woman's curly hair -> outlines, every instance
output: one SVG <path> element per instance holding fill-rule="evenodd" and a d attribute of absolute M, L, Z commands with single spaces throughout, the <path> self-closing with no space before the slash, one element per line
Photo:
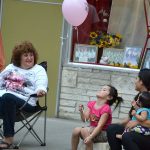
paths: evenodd
<path fill-rule="evenodd" d="M 12 53 L 11 64 L 12 62 L 15 66 L 20 67 L 21 63 L 21 56 L 25 53 L 33 53 L 34 57 L 34 65 L 37 63 L 38 59 L 38 54 L 32 43 L 28 41 L 24 41 L 21 43 L 16 45 L 13 49 Z"/>

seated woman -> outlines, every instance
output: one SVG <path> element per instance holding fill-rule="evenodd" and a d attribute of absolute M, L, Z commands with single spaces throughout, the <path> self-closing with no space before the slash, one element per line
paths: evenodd
<path fill-rule="evenodd" d="M 132 102 L 132 107 L 133 105 L 134 111 L 133 109 L 131 113 L 132 117 L 131 120 L 136 120 L 140 122 L 143 122 L 147 120 L 150 120 L 150 93 L 149 91 L 145 91 L 141 93 L 140 93 L 138 97 L 134 100 L 137 100 Z M 150 128 L 145 127 L 140 125 L 139 125 L 135 126 L 136 127 L 130 129 L 126 128 L 125 129 L 123 133 L 124 134 L 125 132 L 129 132 L 133 131 L 144 135 L 150 135 Z M 120 139 L 122 139 L 122 135 L 120 134 L 116 134 L 116 137 Z"/>
<path fill-rule="evenodd" d="M 32 43 L 28 42 L 29 41 L 25 41 L 15 46 L 12 52 L 11 64 L 8 65 L 0 74 L 0 116 L 2 117 L 3 121 L 4 138 L 0 143 L 0 149 L 5 149 L 10 147 L 13 142 L 14 133 L 14 129 L 16 113 L 17 109 L 24 105 L 24 104 L 27 100 L 31 94 L 37 94 L 37 96 L 43 96 L 45 95 L 47 91 L 48 81 L 47 75 L 45 70 L 42 66 L 38 65 L 37 66 L 38 54 Z M 33 97 L 28 101 L 28 103 L 22 109 L 28 112 L 35 112 L 36 110 L 36 104 L 37 98 Z"/>
<path fill-rule="evenodd" d="M 149 144 L 150 139 L 150 135 L 146 135 L 140 134 L 136 132 L 132 131 L 130 132 L 126 132 L 122 135 L 122 139 L 119 139 L 115 136 L 123 133 L 125 128 L 131 129 L 138 125 L 140 125 L 144 127 L 150 128 L 150 120 L 141 121 L 135 120 L 131 120 L 132 115 L 131 111 L 132 112 L 134 108 L 132 107 L 129 113 L 129 117 L 124 119 L 122 122 L 114 124 L 109 125 L 108 129 L 107 130 L 108 143 L 109 143 L 111 150 L 122 150 L 122 146 L 123 146 L 125 150 L 144 150 L 142 149 L 149 150 L 150 148 L 150 142 Z M 150 69 L 141 69 L 135 81 L 135 90 L 139 92 L 136 97 L 135 100 L 141 92 L 146 91 L 150 91 Z"/>

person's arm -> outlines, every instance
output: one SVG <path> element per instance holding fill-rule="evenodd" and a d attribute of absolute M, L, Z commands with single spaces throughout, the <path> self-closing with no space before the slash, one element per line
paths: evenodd
<path fill-rule="evenodd" d="M 132 128 L 136 126 L 137 125 L 139 125 L 150 128 L 150 120 L 145 119 L 144 121 L 140 121 L 140 118 L 139 120 L 131 121 L 127 124 L 127 125 L 128 128 Z M 144 110 L 144 112 L 145 112 L 145 111 Z M 146 112 L 147 112 L 147 111 L 146 110 Z"/>
<path fill-rule="evenodd" d="M 37 68 L 36 77 L 36 90 L 35 90 L 38 96 L 42 96 L 46 94 L 48 85 L 48 79 L 47 74 L 44 68 L 43 67 L 38 65 L 39 66 L 35 66 L 37 67 L 36 70 Z"/>
<path fill-rule="evenodd" d="M 90 141 L 101 132 L 108 119 L 109 115 L 108 113 L 104 113 L 101 117 L 98 123 L 98 124 L 93 131 L 84 141 L 86 143 Z"/>
<path fill-rule="evenodd" d="M 132 114 L 137 120 L 141 122 L 146 120 L 147 118 L 147 114 L 148 116 L 147 111 L 143 111 L 139 114 L 136 114 L 136 111 L 134 110 L 133 109 Z"/>
<path fill-rule="evenodd" d="M 5 69 L 1 72 L 0 73 L 0 88 L 3 84 L 4 78 L 6 78 L 10 73 L 13 69 L 13 65 L 11 64 L 9 64 L 9 65 L 5 67 Z"/>
<path fill-rule="evenodd" d="M 88 120 L 89 119 L 90 109 L 88 107 L 84 112 L 83 105 L 80 105 L 79 108 L 81 120 L 84 122 Z"/>
<path fill-rule="evenodd" d="M 146 120 L 141 122 L 142 121 L 135 120 L 133 121 L 132 119 L 131 122 L 130 120 L 126 126 L 126 128 L 130 128 L 130 129 L 136 126 L 136 125 L 140 125 L 145 127 L 150 128 L 150 120 Z"/>
<path fill-rule="evenodd" d="M 123 120 L 118 123 L 118 124 L 122 124 L 120 125 L 126 126 L 127 124 L 130 120 L 130 118 L 128 117 L 126 118 L 123 119 Z"/>
<path fill-rule="evenodd" d="M 101 132 L 109 117 L 109 114 L 108 113 L 104 113 L 101 117 L 99 121 L 97 126 L 90 135 L 91 139 L 93 139 L 97 134 Z"/>
<path fill-rule="evenodd" d="M 125 128 L 127 128 L 131 129 L 137 125 L 139 124 L 137 120 L 131 120 L 126 124 Z"/>
<path fill-rule="evenodd" d="M 139 124 L 142 126 L 150 128 L 150 120 L 144 120 L 146 121 L 141 121 L 143 122 L 138 121 L 138 125 Z"/>

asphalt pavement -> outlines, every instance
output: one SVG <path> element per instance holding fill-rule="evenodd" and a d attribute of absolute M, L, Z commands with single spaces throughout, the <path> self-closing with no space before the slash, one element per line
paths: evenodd
<path fill-rule="evenodd" d="M 28 134 L 20 146 L 19 150 L 71 150 L 71 145 L 70 147 L 71 140 L 71 136 L 73 128 L 77 126 L 81 126 L 84 124 L 80 121 L 74 120 L 70 120 L 58 118 L 49 118 L 47 119 L 46 136 L 46 146 L 40 146 L 40 145 L 30 133 Z M 40 118 L 38 122 L 35 125 L 35 130 L 37 130 L 38 135 L 44 136 L 43 135 L 43 118 Z M 21 131 L 15 135 L 14 142 L 15 143 L 17 143 L 23 134 L 25 133 L 26 129 L 22 129 L 22 131 Z M 16 126 L 16 128 L 21 125 L 17 123 Z"/>

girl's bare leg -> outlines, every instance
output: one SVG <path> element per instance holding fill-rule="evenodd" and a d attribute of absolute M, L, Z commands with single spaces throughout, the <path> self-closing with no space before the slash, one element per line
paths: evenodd
<path fill-rule="evenodd" d="M 80 127 L 76 127 L 78 128 L 74 128 L 72 135 L 72 139 L 71 142 L 72 150 L 77 150 L 80 138 L 81 134 L 81 129 L 83 128 Z"/>
<path fill-rule="evenodd" d="M 91 131 L 86 128 L 82 128 L 81 130 L 81 134 L 83 138 L 84 139 L 90 135 L 90 132 L 88 131 Z M 93 142 L 91 142 L 93 141 L 89 142 L 85 144 L 86 146 L 86 150 L 93 150 Z"/>
<path fill-rule="evenodd" d="M 93 142 L 89 142 L 91 143 L 86 144 L 86 150 L 93 150 Z"/>

